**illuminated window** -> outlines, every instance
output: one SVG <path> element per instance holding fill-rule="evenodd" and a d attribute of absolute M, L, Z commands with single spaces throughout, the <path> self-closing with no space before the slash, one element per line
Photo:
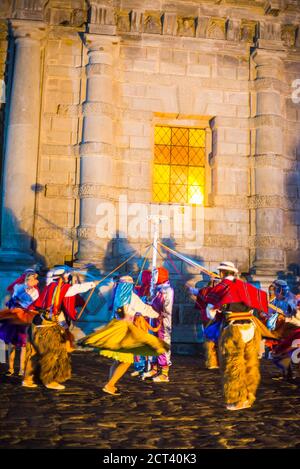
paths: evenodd
<path fill-rule="evenodd" d="M 188 203 L 197 204 L 203 204 L 204 196 L 205 172 L 205 129 L 162 126 L 155 126 L 155 133 L 153 191 L 153 200 L 156 202 L 175 203 L 184 204 Z"/>

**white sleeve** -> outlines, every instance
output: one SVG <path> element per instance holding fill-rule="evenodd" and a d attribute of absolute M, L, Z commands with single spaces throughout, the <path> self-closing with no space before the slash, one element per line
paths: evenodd
<path fill-rule="evenodd" d="M 151 318 L 155 318 L 159 317 L 159 314 L 149 305 L 145 303 L 134 293 L 132 293 L 132 296 L 130 304 L 128 310 L 128 314 L 133 316 L 137 313 L 139 313 L 143 315 L 144 316 Z"/>
<path fill-rule="evenodd" d="M 213 305 L 211 304 L 207 304 L 206 311 L 206 313 L 209 319 L 212 320 L 214 319 L 216 315 L 216 311 L 217 311 Z"/>
<path fill-rule="evenodd" d="M 66 297 L 71 297 L 76 295 L 77 294 L 84 293 L 95 287 L 97 285 L 93 282 L 86 282 L 79 284 L 75 284 L 70 287 L 67 292 L 65 296 Z"/>

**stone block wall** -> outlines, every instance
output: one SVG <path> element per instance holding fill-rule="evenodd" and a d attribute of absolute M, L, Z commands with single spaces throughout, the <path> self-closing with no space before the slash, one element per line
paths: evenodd
<path fill-rule="evenodd" d="M 284 8 L 277 2 L 227 2 L 221 5 L 215 0 L 199 2 L 176 0 L 172 5 L 144 0 L 113 1 L 53 0 L 46 2 L 17 0 L 12 7 L 8 1 L 0 12 L 0 80 L 7 60 L 7 26 L 15 19 L 23 24 L 40 24 L 41 76 L 39 129 L 37 159 L 33 233 L 36 252 L 47 266 L 75 261 L 78 251 L 80 264 L 98 257 L 97 269 L 106 271 L 114 267 L 134 249 L 138 254 L 126 271 L 137 270 L 150 238 L 129 237 L 126 241 L 105 239 L 95 247 L 96 208 L 100 200 L 117 204 L 119 196 L 126 196 L 129 203 L 151 203 L 154 130 L 155 124 L 195 126 L 202 124 L 207 130 L 206 181 L 203 245 L 188 249 L 184 240 L 169 239 L 171 246 L 204 264 L 211 271 L 224 259 L 234 261 L 242 272 L 248 272 L 253 265 L 276 270 L 288 269 L 291 264 L 299 264 L 300 205 L 299 158 L 299 104 L 292 100 L 295 80 L 300 79 L 300 12 L 295 2 L 287 1 Z M 166 265 L 171 271 L 177 294 L 175 315 L 179 323 L 193 323 L 196 314 L 182 286 L 184 279 L 200 283 L 203 277 L 195 270 L 174 259 L 174 266 Z M 13 32 L 9 41 L 17 41 Z"/>
<path fill-rule="evenodd" d="M 37 249 L 40 255 L 44 257 L 48 265 L 60 264 L 74 259 L 74 234 L 72 230 L 78 222 L 78 209 L 76 205 L 76 194 L 74 189 L 79 180 L 78 145 L 81 139 L 81 105 L 85 98 L 85 84 L 84 63 L 86 56 L 81 39 L 76 31 L 65 31 L 63 27 L 55 27 L 49 34 L 45 42 L 42 93 L 42 107 L 39 161 L 37 182 L 41 189 L 37 197 L 35 234 L 37 241 Z"/>

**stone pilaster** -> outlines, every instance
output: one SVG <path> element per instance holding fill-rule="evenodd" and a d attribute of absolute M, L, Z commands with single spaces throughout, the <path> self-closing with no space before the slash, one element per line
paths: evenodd
<path fill-rule="evenodd" d="M 40 80 L 41 70 L 41 40 L 44 34 L 45 27 L 44 23 L 37 21 L 14 20 L 11 24 L 15 42 L 14 69 L 10 105 L 6 130 L 6 137 L 5 156 L 3 174 L 3 189 L 0 260 L 10 262 L 19 262 L 30 261 L 32 252 L 36 189 L 36 180 L 38 151 L 41 96 L 40 92 L 41 86 Z"/>
<path fill-rule="evenodd" d="M 114 62 L 119 50 L 118 39 L 114 36 L 91 34 L 85 34 L 85 41 L 88 51 L 88 63 L 86 67 L 87 81 L 86 101 L 83 106 L 84 117 L 82 142 L 80 149 L 80 183 L 79 194 L 81 199 L 80 210 L 80 225 L 78 229 L 79 249 L 77 257 L 79 261 L 99 261 L 104 254 L 108 240 L 99 238 L 95 228 L 99 217 L 99 205 L 108 202 L 110 192 L 109 187 L 114 186 L 116 182 L 113 176 L 113 162 L 115 149 L 114 144 L 114 134 L 115 98 L 116 92 L 114 84 Z M 107 187 L 107 198 L 103 198 L 103 187 Z"/>
<path fill-rule="evenodd" d="M 252 182 L 251 192 L 255 208 L 252 212 L 252 231 L 249 243 L 254 250 L 254 260 L 253 264 L 254 272 L 259 276 L 275 276 L 278 271 L 284 269 L 285 265 L 283 231 L 283 209 L 278 203 L 278 197 L 284 196 L 284 176 L 281 162 L 283 157 L 284 120 L 282 115 L 281 98 L 283 67 L 282 59 L 284 55 L 282 51 L 266 48 L 255 50 L 252 56 L 255 64 L 256 71 L 254 83 L 253 108 L 253 135 Z"/>

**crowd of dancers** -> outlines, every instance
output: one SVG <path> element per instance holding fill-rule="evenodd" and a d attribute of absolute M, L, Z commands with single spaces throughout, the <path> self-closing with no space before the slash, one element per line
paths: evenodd
<path fill-rule="evenodd" d="M 209 369 L 219 368 L 226 408 L 230 410 L 246 409 L 253 405 L 260 380 L 260 359 L 263 355 L 272 360 L 281 371 L 283 379 L 292 380 L 294 376 L 293 369 L 300 361 L 300 298 L 291 293 L 285 280 L 277 280 L 270 286 L 269 294 L 240 279 L 238 270 L 232 262 L 223 262 L 218 267 L 218 272 L 213 273 L 207 286 L 199 289 L 186 284 L 199 312 L 204 334 L 205 366 Z M 71 377 L 71 367 L 70 354 L 76 347 L 76 342 L 70 328 L 78 316 L 78 308 L 86 304 L 80 294 L 96 288 L 100 281 L 80 282 L 72 270 L 64 266 L 49 270 L 44 288 L 39 288 L 39 274 L 33 269 L 29 269 L 7 288 L 10 296 L 5 309 L 0 311 L 0 337 L 8 346 L 9 354 L 7 376 L 13 376 L 16 350 L 20 349 L 20 372 L 23 387 L 36 388 L 40 382 L 49 389 L 61 390 L 65 388 L 63 383 Z M 158 383 L 168 383 L 170 379 L 172 318 L 174 291 L 170 283 L 168 269 L 159 266 L 154 272 L 147 270 L 142 271 L 140 285 L 136 285 L 130 275 L 117 277 L 112 291 L 110 308 L 112 316 L 111 321 L 78 341 L 77 346 L 99 349 L 101 355 L 112 359 L 108 380 L 102 391 L 113 396 L 121 395 L 116 385 L 132 364 L 134 368 L 130 375 Z"/>

